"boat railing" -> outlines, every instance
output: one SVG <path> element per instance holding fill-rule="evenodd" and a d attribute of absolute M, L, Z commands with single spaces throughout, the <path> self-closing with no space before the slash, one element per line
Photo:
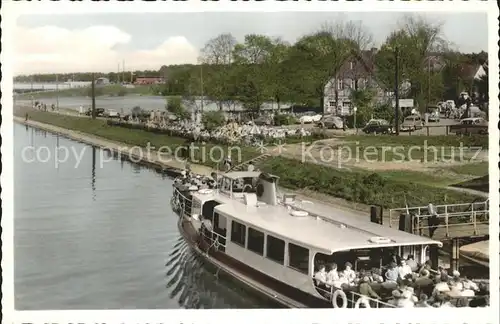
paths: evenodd
<path fill-rule="evenodd" d="M 363 303 L 358 301 L 364 299 L 368 305 L 372 308 L 394 308 L 397 306 L 381 301 L 381 300 L 366 296 L 356 292 L 350 291 L 350 301 L 352 305 L 355 305 L 355 309 L 356 308 L 360 308 L 359 307 L 359 305 Z M 357 304 L 358 305 L 358 307 L 356 307 Z"/>
<path fill-rule="evenodd" d="M 399 223 L 399 219 L 401 215 L 409 214 L 413 215 L 413 230 L 415 234 L 424 235 L 426 230 L 435 229 L 444 229 L 444 235 L 451 238 L 454 228 L 466 226 L 470 227 L 476 236 L 479 232 L 478 225 L 489 224 L 489 200 L 482 202 L 474 202 L 470 204 L 441 205 L 433 206 L 434 212 L 431 216 L 428 206 L 401 208 L 397 208 L 389 210 L 389 219 L 390 227 L 398 227 Z"/>
<path fill-rule="evenodd" d="M 338 305 L 338 308 L 361 308 L 361 304 L 366 308 L 370 307 L 371 308 L 395 308 L 396 306 L 385 302 L 379 299 L 369 297 L 353 291 L 345 291 L 340 288 L 336 288 L 332 286 L 329 290 L 321 287 L 316 286 L 316 288 L 321 295 L 327 297 L 335 308 L 334 303 L 337 303 L 337 301 L 333 301 L 335 291 L 340 290 L 345 294 L 345 300 L 342 305 Z M 349 294 L 349 297 L 346 295 Z"/>

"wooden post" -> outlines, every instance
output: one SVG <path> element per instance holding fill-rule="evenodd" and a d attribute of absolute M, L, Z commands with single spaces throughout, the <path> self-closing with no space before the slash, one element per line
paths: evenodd
<path fill-rule="evenodd" d="M 427 136 L 429 136 L 429 133 L 430 129 L 429 128 L 431 127 L 427 126 L 426 125 L 427 132 Z"/>
<path fill-rule="evenodd" d="M 93 72 L 92 75 L 91 91 L 92 101 L 92 106 L 91 111 L 92 119 L 96 119 L 96 110 L 95 93 L 95 76 Z"/>
<path fill-rule="evenodd" d="M 452 239 L 451 249 L 450 258 L 451 256 L 450 265 L 452 271 L 457 270 L 458 272 L 459 266 L 459 253 L 460 243 L 458 238 L 453 238 L 455 239 Z"/>

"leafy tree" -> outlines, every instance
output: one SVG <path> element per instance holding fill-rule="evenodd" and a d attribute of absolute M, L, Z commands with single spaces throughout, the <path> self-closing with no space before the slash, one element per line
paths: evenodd
<path fill-rule="evenodd" d="M 442 28 L 440 24 L 436 24 L 429 22 L 418 16 L 406 16 L 400 28 L 389 36 L 386 41 L 382 46 L 376 57 L 377 73 L 377 80 L 384 86 L 386 91 L 392 91 L 396 88 L 395 79 L 396 51 L 398 55 L 400 84 L 398 85 L 401 95 L 416 99 L 418 106 L 424 109 L 434 100 L 440 99 L 443 89 L 442 79 L 439 74 L 441 65 L 439 61 L 443 53 L 447 51 L 447 42 L 442 36 Z M 408 89 L 402 88 L 403 81 L 409 81 L 411 85 Z"/>
<path fill-rule="evenodd" d="M 203 71 L 206 82 L 204 82 L 204 93 L 216 102 L 221 111 L 223 108 L 223 103 L 227 98 L 227 90 L 230 85 L 230 79 L 231 65 L 233 58 L 233 51 L 236 44 L 236 40 L 231 34 L 228 33 L 222 34 L 208 41 L 202 50 L 199 60 L 203 65 L 209 66 L 208 71 Z"/>
<path fill-rule="evenodd" d="M 362 125 L 369 121 L 374 113 L 373 100 L 375 96 L 375 93 L 373 89 L 362 89 L 360 90 L 351 90 L 350 97 L 351 103 L 352 101 L 353 106 L 357 108 L 356 115 L 356 121 L 358 125 Z"/>
<path fill-rule="evenodd" d="M 203 113 L 202 119 L 202 123 L 207 130 L 211 131 L 221 127 L 226 123 L 225 114 L 221 111 L 210 111 Z"/>
<path fill-rule="evenodd" d="M 190 114 L 185 108 L 182 103 L 182 98 L 177 96 L 173 97 L 171 97 L 167 99 L 166 110 L 176 117 L 181 120 L 185 120 L 190 118 Z"/>

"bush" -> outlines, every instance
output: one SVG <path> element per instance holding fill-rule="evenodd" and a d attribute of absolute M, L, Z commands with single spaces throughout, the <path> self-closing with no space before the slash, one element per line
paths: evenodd
<path fill-rule="evenodd" d="M 203 113 L 202 120 L 202 122 L 205 128 L 206 129 L 210 131 L 214 130 L 221 127 L 226 124 L 226 119 L 224 113 L 221 111 L 211 111 Z"/>
<path fill-rule="evenodd" d="M 167 99 L 166 109 L 169 112 L 179 119 L 181 120 L 185 120 L 190 118 L 191 117 L 189 112 L 184 107 L 182 102 L 182 98 L 177 96 L 172 96 Z"/>
<path fill-rule="evenodd" d="M 349 171 L 311 163 L 303 163 L 298 160 L 281 157 L 274 157 L 263 162 L 259 167 L 262 171 L 271 173 L 279 176 L 281 185 L 293 189 L 308 189 L 342 198 L 357 203 L 380 205 L 385 208 L 403 207 L 407 203 L 411 206 L 426 205 L 430 202 L 436 204 L 470 202 L 479 197 L 469 194 L 412 182 L 404 182 L 395 180 L 369 172 L 359 171 Z M 148 128 L 143 125 L 138 125 L 123 123 L 116 121 L 93 120 L 88 118 L 83 118 L 29 110 L 30 119 L 49 124 L 90 134 L 130 145 L 136 145 L 145 147 L 148 143 L 154 147 L 168 146 L 173 150 L 186 144 L 186 139 L 166 130 Z M 194 150 L 195 159 L 209 167 L 216 168 L 217 162 L 201 154 L 209 154 L 214 143 L 207 143 L 204 150 Z M 241 159 L 235 163 L 246 161 L 260 155 L 254 148 L 240 147 Z M 23 117 L 23 111 L 16 111 L 16 115 Z"/>
<path fill-rule="evenodd" d="M 277 126 L 292 125 L 296 123 L 297 121 L 297 120 L 294 116 L 287 114 L 276 114 L 274 117 L 274 125 Z"/>
<path fill-rule="evenodd" d="M 127 89 L 124 87 L 122 87 L 118 90 L 117 95 L 118 96 L 125 96 L 127 93 Z"/>

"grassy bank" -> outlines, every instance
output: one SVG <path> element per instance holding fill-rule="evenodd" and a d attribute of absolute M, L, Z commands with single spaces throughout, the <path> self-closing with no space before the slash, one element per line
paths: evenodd
<path fill-rule="evenodd" d="M 120 85 L 108 85 L 110 86 L 97 87 L 96 92 L 98 96 L 115 96 L 138 95 L 155 95 L 157 92 L 157 86 L 141 85 L 136 86 L 133 88 L 127 88 Z M 82 87 L 80 88 L 64 89 L 57 91 L 49 91 L 30 94 L 28 93 L 19 95 L 17 99 L 25 100 L 29 100 L 33 97 L 36 101 L 37 99 L 63 97 L 73 97 L 90 96 L 90 87 Z"/>
<path fill-rule="evenodd" d="M 423 205 L 433 202 L 433 204 L 470 202 L 478 197 L 468 194 L 444 189 L 420 183 L 399 181 L 373 173 L 362 171 L 348 171 L 310 163 L 303 163 L 297 160 L 281 157 L 272 157 L 259 166 L 262 170 L 279 176 L 281 185 L 293 189 L 308 189 L 342 198 L 357 203 L 382 205 L 384 208 L 401 207 L 408 203 L 408 205 Z M 32 120 L 94 135 L 130 145 L 146 146 L 148 143 L 156 148 L 166 146 L 173 150 L 185 144 L 187 139 L 142 130 L 130 129 L 108 125 L 105 120 L 95 120 L 36 111 L 30 111 L 29 115 Z M 201 164 L 215 168 L 217 164 L 209 156 L 216 144 L 207 143 L 204 150 L 197 150 L 194 157 Z M 234 160 L 238 154 L 240 160 L 245 161 L 261 154 L 254 147 L 241 147 L 238 152 L 231 151 Z M 19 116 L 24 117 L 24 111 L 15 111 Z M 218 148 L 216 154 L 220 155 Z M 227 146 L 221 148 L 227 150 Z"/>

